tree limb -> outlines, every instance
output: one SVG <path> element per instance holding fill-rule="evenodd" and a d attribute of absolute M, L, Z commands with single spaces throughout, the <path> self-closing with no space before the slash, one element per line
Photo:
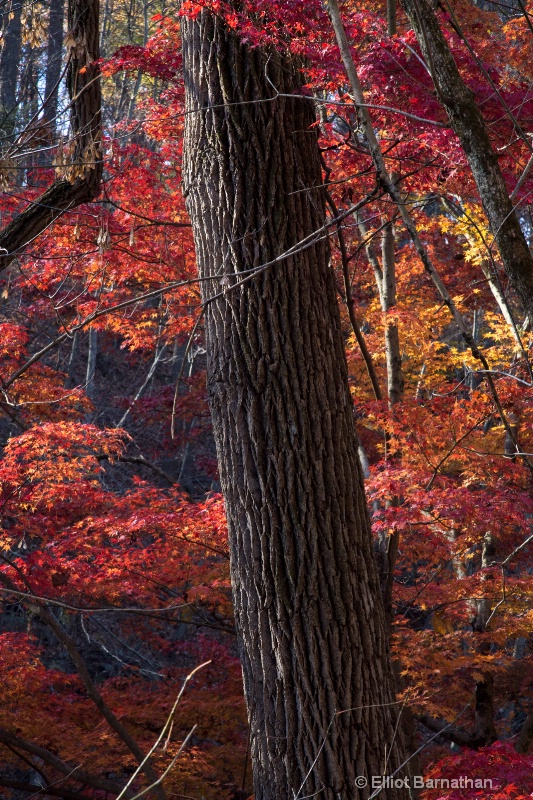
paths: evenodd
<path fill-rule="evenodd" d="M 74 768 L 64 762 L 54 754 L 45 748 L 27 741 L 21 737 L 0 726 L 0 743 L 22 750 L 35 756 L 64 775 L 93 788 L 116 794 L 120 792 L 122 788 L 118 783 L 86 772 L 78 767 Z M 0 783 L 4 783 L 1 779 Z"/>
<path fill-rule="evenodd" d="M 99 0 L 69 0 L 66 43 L 69 48 L 69 57 L 67 71 L 67 86 L 71 100 L 70 109 L 70 121 L 74 146 L 72 161 L 64 168 L 65 176 L 57 179 L 37 200 L 33 201 L 0 232 L 0 270 L 5 270 L 29 244 L 65 212 L 95 198 L 99 192 L 103 170 L 101 146 L 101 105 L 100 70 L 96 63 L 99 57 Z"/>

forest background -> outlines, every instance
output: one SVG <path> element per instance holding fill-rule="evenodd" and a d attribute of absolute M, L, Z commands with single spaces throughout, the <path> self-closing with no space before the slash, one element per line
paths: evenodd
<path fill-rule="evenodd" d="M 192 236 L 181 189 L 184 96 L 180 44 L 180 14 L 198 14 L 199 4 L 143 0 L 103 0 L 99 35 L 104 161 L 100 194 L 68 202 L 6 265 L 1 275 L 0 366 L 1 511 L 0 594 L 0 784 L 6 797 L 116 798 L 130 778 L 129 797 L 165 773 L 159 797 L 245 798 L 251 794 L 247 727 L 232 614 L 226 530 L 205 388 L 205 351 Z M 430 280 L 396 206 L 383 192 L 327 14 L 320 3 L 246 1 L 237 7 L 221 1 L 207 5 L 252 46 L 285 48 L 305 60 L 305 94 L 314 97 L 330 221 L 329 235 L 366 488 L 387 608 L 393 626 L 392 647 L 403 685 L 401 701 L 417 722 L 416 742 L 426 778 L 493 777 L 493 799 L 530 797 L 533 790 L 533 659 L 532 618 L 533 324 L 504 271 L 464 154 L 432 85 L 432 69 L 400 9 L 394 19 L 392 3 L 344 2 L 342 14 L 365 99 L 392 180 L 456 309 L 456 317 Z M 63 0 L 4 3 L 0 65 L 0 228 L 29 208 L 46 208 L 42 193 L 55 181 L 72 186 L 96 173 L 97 151 L 77 152 L 80 132 L 73 129 L 67 71 L 75 50 Z M 533 7 L 521 2 L 481 3 L 439 3 L 437 14 L 449 47 L 482 112 L 522 229 L 531 244 L 533 159 Z M 451 791 L 426 789 L 425 797 L 455 799 L 485 796 L 470 787 Z M 93 57 L 80 73 L 99 81 Z M 155 744 L 149 769 L 137 765 Z"/>

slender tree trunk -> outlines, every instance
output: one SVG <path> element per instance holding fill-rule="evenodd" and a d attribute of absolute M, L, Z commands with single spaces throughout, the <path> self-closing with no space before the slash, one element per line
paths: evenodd
<path fill-rule="evenodd" d="M 519 333 L 508 303 L 491 269 L 490 263 L 485 262 L 481 262 L 481 268 L 487 280 L 490 289 L 501 313 L 505 320 L 517 346 L 521 349 L 522 345 Z"/>
<path fill-rule="evenodd" d="M 365 248 L 368 260 L 373 269 L 382 311 L 385 315 L 396 303 L 395 254 L 395 239 L 393 223 L 384 224 L 382 239 L 382 260 L 381 264 L 372 244 L 364 220 L 359 217 L 358 225 L 362 239 L 367 242 Z M 382 595 L 388 627 L 392 630 L 393 616 L 392 595 L 395 565 L 397 557 L 399 541 L 399 533 L 397 528 L 391 536 L 383 532 L 376 544 L 376 550 Z M 404 383 L 401 362 L 401 355 L 397 325 L 385 319 L 385 343 L 387 371 L 388 400 L 390 409 L 401 399 Z"/>
<path fill-rule="evenodd" d="M 43 113 L 51 128 L 51 133 L 53 136 L 56 126 L 55 119 L 58 107 L 58 86 L 61 74 L 61 70 L 63 46 L 64 0 L 50 0 L 49 24 L 46 63 L 45 102 Z"/>
<path fill-rule="evenodd" d="M 140 88 L 141 88 L 143 75 L 142 70 L 138 70 L 137 76 L 130 100 L 128 112 L 128 121 L 133 118 L 137 104 L 137 100 Z M 144 0 L 143 5 L 143 45 L 146 46 L 149 36 L 149 0 Z"/>
<path fill-rule="evenodd" d="M 396 0 L 387 0 L 387 31 L 389 36 L 395 35 L 397 31 L 396 6 Z"/>
<path fill-rule="evenodd" d="M 73 388 L 76 384 L 76 370 L 79 347 L 79 333 L 77 330 L 72 337 L 71 348 L 68 362 L 67 373 L 67 377 L 65 383 L 65 388 Z"/>
<path fill-rule="evenodd" d="M 17 92 L 20 60 L 22 29 L 21 22 L 22 0 L 13 0 L 6 10 L 14 16 L 10 17 L 6 14 L 8 20 L 4 36 L 4 40 L 1 52 L 0 63 L 0 134 L 8 137 L 15 127 L 16 118 Z"/>
<path fill-rule="evenodd" d="M 344 288 L 344 298 L 350 321 L 353 331 L 365 363 L 374 394 L 376 400 L 382 400 L 382 395 L 381 390 L 373 362 L 372 355 L 369 351 L 357 320 L 355 302 L 353 295 L 348 254 L 342 223 L 340 221 L 337 225 L 337 234 L 341 256 Z M 339 213 L 335 203 L 328 190 L 325 197 L 334 217 L 338 217 Z M 361 451 L 361 445 L 359 442 L 359 451 Z M 326 163 L 322 161 L 323 165 Z"/>
<path fill-rule="evenodd" d="M 388 399 L 391 407 L 403 397 L 404 383 L 398 325 L 387 317 L 388 312 L 396 305 L 395 247 L 396 243 L 395 231 L 393 222 L 388 222 L 385 226 L 382 239 L 382 280 L 380 296 L 382 310 L 385 317 L 385 340 L 387 369 Z"/>
<path fill-rule="evenodd" d="M 366 247 L 367 256 L 374 271 L 385 327 L 385 345 L 387 372 L 387 390 L 390 411 L 402 399 L 404 388 L 404 382 L 398 325 L 387 316 L 389 311 L 396 305 L 396 262 L 395 255 L 396 239 L 394 223 L 391 219 L 384 225 L 381 246 L 381 264 L 370 243 Z M 393 596 L 394 576 L 400 541 L 400 530 L 396 527 L 391 535 L 381 533 L 376 545 L 376 551 L 381 589 L 389 633 L 393 633 L 394 617 Z M 410 708 L 406 706 L 402 715 L 402 730 L 405 742 L 410 752 L 414 754 L 417 748 L 417 724 Z M 395 682 L 398 692 L 405 690 L 406 686 L 401 659 L 395 659 L 393 663 Z M 421 773 L 420 757 L 415 756 L 410 759 L 407 769 L 411 778 Z M 359 226 L 364 240 L 368 235 L 364 223 L 360 221 Z M 419 793 L 413 790 L 411 781 L 410 798 L 417 797 Z M 396 179 L 392 174 L 391 179 Z"/>
<path fill-rule="evenodd" d="M 95 385 L 94 380 L 95 376 L 98 347 L 98 338 L 96 329 L 90 328 L 88 336 L 88 348 L 87 363 L 85 383 L 85 390 L 88 397 L 92 399 L 94 398 L 95 390 Z"/>
<path fill-rule="evenodd" d="M 383 227 L 382 244 L 382 258 L 381 265 L 370 239 L 365 248 L 368 260 L 373 269 L 377 286 L 381 309 L 385 317 L 385 346 L 387 370 L 387 386 L 389 405 L 391 407 L 400 400 L 403 394 L 404 386 L 401 351 L 397 324 L 386 318 L 387 312 L 396 305 L 395 245 L 396 241 L 394 224 L 391 220 Z M 368 240 L 368 233 L 364 220 L 359 218 L 358 225 L 363 241 Z"/>
<path fill-rule="evenodd" d="M 530 749 L 533 742 L 533 712 L 530 712 L 527 716 L 520 732 L 516 745 L 515 744 L 516 749 L 519 753 L 526 754 Z"/>
<path fill-rule="evenodd" d="M 473 93 L 462 78 L 434 11 L 432 0 L 402 0 L 402 4 L 412 26 L 423 54 L 429 66 L 438 96 L 446 111 L 451 125 L 459 139 L 473 174 L 484 209 L 499 250 L 503 265 L 529 316 L 533 316 L 533 259 L 508 193 L 499 165 L 497 156 L 492 147 L 484 120 Z"/>
<path fill-rule="evenodd" d="M 114 9 L 114 4 L 113 0 L 105 0 L 105 3 L 103 7 L 103 11 L 100 38 L 100 49 L 101 57 L 104 58 L 108 56 L 107 50 L 109 29 Z"/>
<path fill-rule="evenodd" d="M 395 730 L 394 683 L 360 469 L 334 279 L 329 267 L 329 251 L 325 237 L 233 289 L 245 270 L 263 265 L 324 226 L 324 194 L 317 188 L 322 182 L 311 101 L 274 96 L 269 80 L 285 95 L 300 89 L 296 67 L 275 53 L 249 49 L 228 32 L 221 21 L 203 10 L 195 21 L 184 19 L 182 29 L 187 107 L 183 173 L 186 197 L 193 225 L 200 276 L 219 275 L 219 279 L 203 283 L 208 360 L 208 390 L 229 527 L 234 600 L 250 726 L 256 800 L 294 800 L 315 794 L 326 800 L 368 798 L 371 790 L 356 788 L 355 777 L 392 773 L 401 760 L 402 747 Z M 387 800 L 400 798 L 401 790 L 387 790 Z"/>
<path fill-rule="evenodd" d="M 40 102 L 38 87 L 38 66 L 37 62 L 38 54 L 36 48 L 28 46 L 23 54 L 24 60 L 24 68 L 20 77 L 20 81 L 18 103 L 18 128 L 30 130 L 30 122 L 37 114 L 39 110 Z M 34 158 L 34 154 L 30 152 L 30 161 L 33 162 Z M 40 141 L 35 142 L 37 148 L 41 145 Z M 29 167 L 34 165 L 30 162 Z"/>
<path fill-rule="evenodd" d="M 492 744 L 497 738 L 494 720 L 494 690 L 492 673 L 483 670 L 476 683 L 475 690 L 475 714 L 474 737 L 484 745 Z M 476 601 L 476 614 L 472 624 L 473 630 L 482 633 L 486 631 L 492 604 L 490 599 L 486 596 Z M 481 569 L 486 570 L 494 560 L 496 555 L 496 543 L 492 534 L 488 533 L 483 538 L 481 561 Z M 477 647 L 480 653 L 487 654 L 490 648 L 488 642 L 484 641 Z M 491 576 L 483 575 L 482 583 L 491 580 Z M 489 594 L 489 586 L 486 593 Z"/>

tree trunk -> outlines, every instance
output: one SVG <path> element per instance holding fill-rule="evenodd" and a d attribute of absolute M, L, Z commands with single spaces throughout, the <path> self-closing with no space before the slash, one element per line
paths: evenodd
<path fill-rule="evenodd" d="M 475 713 L 474 738 L 484 746 L 491 744 L 498 739 L 495 727 L 494 718 L 494 687 L 492 674 L 484 670 L 476 681 L 475 692 Z M 476 613 L 472 623 L 473 631 L 481 633 L 486 632 L 488 622 L 490 618 L 492 604 L 490 598 L 486 596 L 476 601 Z M 493 562 L 496 555 L 496 544 L 493 534 L 486 533 L 483 539 L 481 559 L 481 569 L 486 570 Z M 486 655 L 490 649 L 488 641 L 483 641 L 478 647 L 479 653 Z M 482 584 L 493 580 L 492 576 L 484 574 L 481 578 Z M 486 594 L 490 594 L 489 588 Z"/>
<path fill-rule="evenodd" d="M 0 133 L 2 137 L 9 137 L 15 128 L 17 99 L 17 90 L 19 73 L 22 32 L 21 20 L 22 4 L 21 0 L 13 0 L 4 16 L 8 20 L 6 25 L 3 45 L 0 58 Z M 9 17 L 10 13 L 14 16 Z"/>
<path fill-rule="evenodd" d="M 107 50 L 109 37 L 109 30 L 114 10 L 114 4 L 113 0 L 106 0 L 103 9 L 103 15 L 100 36 L 100 53 L 102 58 L 107 58 L 108 54 Z"/>
<path fill-rule="evenodd" d="M 98 33 L 99 27 L 99 0 L 69 0 L 66 43 L 71 53 L 67 73 L 67 84 L 71 105 L 70 115 L 72 135 L 76 143 L 72 160 L 65 168 L 66 176 L 58 179 L 34 202 L 12 220 L 0 233 L 0 271 L 7 268 L 28 244 L 66 211 L 93 199 L 99 192 L 103 168 L 101 149 L 101 94 L 98 63 L 99 51 Z"/>
<path fill-rule="evenodd" d="M 412 26 L 423 54 L 429 66 L 438 96 L 446 111 L 451 125 L 460 141 L 475 179 L 479 194 L 505 269 L 524 306 L 527 316 L 533 315 L 533 259 L 513 207 L 499 166 L 498 159 L 492 147 L 484 120 L 477 104 L 473 93 L 463 80 L 436 17 L 431 0 L 402 0 L 402 4 Z"/>
<path fill-rule="evenodd" d="M 78 331 L 75 331 L 72 338 L 71 347 L 67 369 L 67 377 L 65 381 L 65 387 L 70 389 L 76 387 L 76 371 L 80 337 Z"/>
<path fill-rule="evenodd" d="M 334 279 L 329 267 L 329 247 L 320 233 L 313 244 L 232 289 L 245 271 L 270 261 L 325 225 L 324 195 L 319 187 L 322 180 L 311 101 L 274 96 L 270 81 L 285 95 L 300 89 L 295 65 L 274 53 L 246 47 L 227 31 L 222 21 L 203 10 L 195 21 L 184 19 L 182 26 L 187 107 L 183 170 L 186 199 L 193 226 L 200 276 L 216 275 L 212 282 L 202 282 L 208 357 L 208 390 L 229 527 L 234 602 L 250 721 L 255 794 L 256 800 L 294 800 L 317 793 L 325 800 L 367 798 L 372 791 L 355 787 L 355 776 L 391 774 L 400 764 L 402 746 L 395 735 L 396 715 L 387 637 L 360 469 Z M 390 789 L 386 799 L 400 798 L 401 790 Z"/>
<path fill-rule="evenodd" d="M 88 335 L 88 351 L 85 384 L 85 392 L 90 399 L 93 399 L 95 394 L 95 381 L 96 363 L 98 351 L 98 340 L 97 329 L 91 328 Z"/>
<path fill-rule="evenodd" d="M 382 282 L 380 296 L 382 310 L 385 317 L 385 337 L 388 393 L 389 407 L 400 401 L 403 395 L 404 383 L 398 325 L 387 317 L 388 312 L 396 305 L 396 287 L 395 256 L 396 236 L 393 222 L 389 222 L 384 226 L 382 242 Z"/>
<path fill-rule="evenodd" d="M 387 31 L 389 36 L 395 35 L 397 31 L 396 6 L 396 0 L 387 0 Z"/>
<path fill-rule="evenodd" d="M 530 712 L 527 716 L 521 730 L 515 747 L 518 753 L 527 754 L 533 741 L 533 712 Z"/>
<path fill-rule="evenodd" d="M 382 259 L 381 266 L 368 234 L 364 220 L 360 216 L 358 224 L 363 241 L 369 240 L 365 247 L 368 259 L 374 272 L 381 308 L 384 315 L 385 331 L 385 344 L 387 371 L 387 385 L 388 399 L 390 408 L 402 398 L 404 387 L 401 350 L 398 327 L 396 323 L 387 318 L 387 314 L 396 304 L 396 284 L 395 255 L 396 239 L 394 222 L 383 220 L 382 248 Z"/>
<path fill-rule="evenodd" d="M 50 124 L 52 135 L 56 128 L 56 118 L 58 106 L 58 86 L 61 74 L 64 12 L 64 0 L 50 0 L 50 9 L 47 50 L 46 65 L 45 100 L 44 104 L 43 115 Z"/>

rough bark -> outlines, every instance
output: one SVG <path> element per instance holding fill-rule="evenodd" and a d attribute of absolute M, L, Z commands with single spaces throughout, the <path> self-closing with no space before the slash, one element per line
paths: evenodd
<path fill-rule="evenodd" d="M 533 259 L 512 204 L 499 165 L 497 156 L 491 144 L 486 125 L 473 93 L 463 80 L 444 36 L 430 0 L 402 0 L 402 4 L 412 26 L 423 54 L 429 66 L 438 96 L 446 111 L 451 125 L 461 143 L 476 183 L 480 197 L 505 269 L 524 306 L 527 316 L 533 314 Z"/>
<path fill-rule="evenodd" d="M 317 187 L 322 183 L 312 105 L 308 100 L 274 96 L 265 71 L 281 93 L 290 94 L 300 87 L 295 66 L 276 54 L 245 48 L 225 28 L 222 22 L 203 11 L 195 21 L 183 20 L 183 48 L 187 105 L 183 177 L 188 207 L 192 220 L 200 276 L 217 275 L 219 279 L 203 283 L 208 361 L 208 389 L 229 527 L 233 592 L 250 726 L 256 800 L 294 799 L 315 794 L 326 800 L 369 797 L 370 790 L 355 787 L 355 776 L 391 774 L 401 761 L 401 745 L 394 733 L 396 721 L 392 672 L 361 476 L 334 279 L 329 267 L 329 248 L 324 238 L 233 289 L 242 272 L 266 263 L 324 225 L 324 194 Z M 402 792 L 390 789 L 386 798 L 395 800 Z"/>
<path fill-rule="evenodd" d="M 0 270 L 5 269 L 24 249 L 29 243 L 67 210 L 93 199 L 99 192 L 103 167 L 101 153 L 101 96 L 98 66 L 93 63 L 99 58 L 98 31 L 98 0 L 68 0 L 67 42 L 69 49 L 69 63 L 67 73 L 67 85 L 71 102 L 70 114 L 72 135 L 76 141 L 71 163 L 65 166 L 66 177 L 59 178 L 34 202 L 12 220 L 0 233 Z"/>

